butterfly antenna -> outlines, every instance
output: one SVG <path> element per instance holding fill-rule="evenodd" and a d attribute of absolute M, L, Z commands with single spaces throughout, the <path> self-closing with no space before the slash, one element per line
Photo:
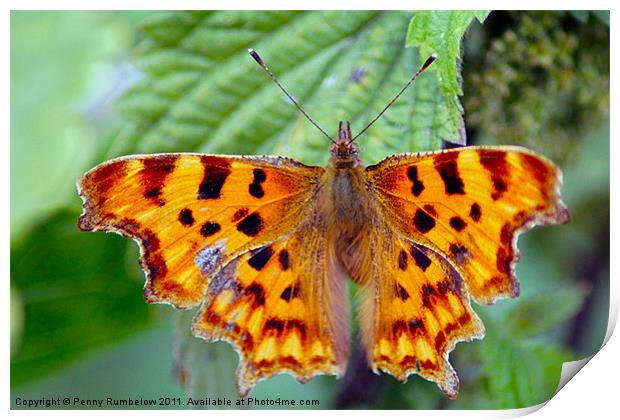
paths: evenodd
<path fill-rule="evenodd" d="M 247 50 L 252 57 L 269 75 L 274 82 L 297 108 L 309 121 L 329 139 L 333 143 L 337 142 L 319 126 L 304 110 L 297 102 L 284 88 L 279 82 L 275 76 L 271 71 L 265 64 L 262 59 L 259 55 L 255 50 L 251 48 Z"/>
<path fill-rule="evenodd" d="M 384 108 L 369 124 L 354 137 L 352 139 L 350 142 L 354 141 L 372 126 L 387 110 L 402 94 L 413 82 L 419 75 L 423 72 L 436 60 L 437 56 L 433 53 L 424 63 L 419 69 L 403 87 L 398 93 Z"/>

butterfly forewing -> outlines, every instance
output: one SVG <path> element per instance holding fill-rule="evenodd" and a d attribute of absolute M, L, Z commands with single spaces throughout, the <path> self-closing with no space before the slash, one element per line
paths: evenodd
<path fill-rule="evenodd" d="M 518 256 L 516 245 L 518 233 L 539 224 L 568 222 L 568 213 L 559 196 L 561 174 L 558 168 L 546 159 L 526 149 L 515 147 L 467 147 L 434 153 L 395 155 L 376 165 L 368 167 L 366 171 L 382 213 L 388 225 L 413 241 L 435 251 L 451 263 L 464 279 L 468 290 L 477 302 L 489 304 L 502 297 L 516 297 L 519 293 L 519 286 L 514 271 Z"/>
<path fill-rule="evenodd" d="M 137 240 L 141 248 L 141 264 L 147 276 L 145 295 L 149 301 L 170 303 L 178 307 L 191 307 L 200 303 L 211 277 L 232 259 L 242 253 L 275 240 L 297 226 L 304 213 L 304 205 L 322 172 L 322 168 L 306 166 L 285 158 L 215 156 L 191 154 L 162 154 L 158 155 L 130 156 L 106 162 L 89 171 L 77 184 L 84 203 L 84 211 L 77 224 L 83 230 L 113 231 Z"/>

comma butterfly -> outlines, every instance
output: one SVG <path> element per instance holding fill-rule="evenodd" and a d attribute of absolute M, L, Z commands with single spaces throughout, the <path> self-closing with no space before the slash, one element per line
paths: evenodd
<path fill-rule="evenodd" d="M 340 123 L 337 140 L 332 140 L 328 167 L 308 166 L 285 157 L 215 155 L 183 153 L 126 156 L 103 163 L 86 173 L 77 183 L 84 210 L 77 225 L 83 231 L 111 231 L 136 240 L 141 247 L 140 263 L 146 274 L 145 297 L 148 302 L 168 303 L 178 308 L 201 307 L 193 321 L 192 334 L 210 340 L 228 340 L 240 354 L 237 383 L 240 395 L 246 396 L 258 381 L 286 371 L 302 383 L 319 374 L 344 375 L 349 348 L 349 313 L 347 277 L 361 287 L 360 321 L 362 341 L 372 370 L 388 372 L 403 382 L 413 372 L 436 383 L 448 397 L 456 397 L 459 381 L 447 357 L 457 342 L 484 337 L 484 326 L 470 306 L 470 297 L 481 304 L 491 304 L 498 298 L 519 296 L 519 284 L 515 275 L 518 234 L 534 226 L 547 223 L 567 223 L 570 216 L 560 198 L 561 172 L 551 161 L 521 147 L 465 147 L 437 152 L 397 154 L 364 168 L 356 140 L 376 119 L 354 138 L 348 124 Z M 249 52 L 308 119 L 316 125 L 282 87 L 255 51 Z M 435 59 L 432 55 L 388 106 Z"/>

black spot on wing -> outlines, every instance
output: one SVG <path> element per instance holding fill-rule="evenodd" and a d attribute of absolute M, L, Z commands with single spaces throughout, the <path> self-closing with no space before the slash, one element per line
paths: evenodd
<path fill-rule="evenodd" d="M 288 302 L 292 299 L 292 290 L 293 290 L 292 286 L 288 286 L 281 294 L 280 298 Z"/>
<path fill-rule="evenodd" d="M 258 198 L 262 198 L 264 195 L 264 191 L 261 185 L 253 183 L 249 185 L 249 193 L 254 197 Z"/>
<path fill-rule="evenodd" d="M 416 166 L 412 166 L 408 168 L 407 174 L 408 178 L 413 182 L 411 191 L 414 196 L 419 196 L 424 189 L 424 185 L 418 177 L 418 173 L 417 168 Z"/>
<path fill-rule="evenodd" d="M 481 209 L 478 203 L 475 203 L 471 205 L 470 212 L 469 214 L 471 219 L 475 222 L 479 221 L 481 217 Z"/>
<path fill-rule="evenodd" d="M 254 302 L 257 306 L 261 306 L 265 304 L 265 295 L 264 290 L 262 286 L 254 282 L 247 286 L 244 290 L 245 294 L 253 296 Z"/>
<path fill-rule="evenodd" d="M 261 184 L 263 182 L 266 180 L 266 173 L 261 168 L 257 168 L 252 171 L 254 176 L 253 181 L 249 186 L 249 194 L 257 198 L 262 198 L 264 195 L 264 191 Z"/>
<path fill-rule="evenodd" d="M 435 227 L 435 220 L 428 213 L 421 209 L 418 209 L 415 214 L 414 219 L 414 224 L 417 230 L 421 233 L 427 233 Z"/>
<path fill-rule="evenodd" d="M 292 299 L 298 297 L 299 293 L 299 289 L 298 285 L 289 285 L 282 293 L 280 297 L 284 300 L 288 302 Z"/>
<path fill-rule="evenodd" d="M 410 253 L 414 260 L 417 266 L 424 271 L 429 267 L 432 261 L 426 254 L 415 246 L 411 245 L 410 249 Z"/>
<path fill-rule="evenodd" d="M 248 263 L 251 267 L 258 271 L 262 270 L 267 263 L 273 255 L 273 250 L 271 246 L 266 246 L 257 250 L 253 251 L 252 256 L 249 258 Z"/>
<path fill-rule="evenodd" d="M 266 181 L 266 174 L 264 170 L 259 168 L 257 168 L 253 170 L 254 182 L 257 183 L 261 183 L 265 181 Z"/>
<path fill-rule="evenodd" d="M 465 194 L 463 181 L 460 177 L 457 162 L 459 151 L 449 152 L 440 154 L 435 157 L 435 169 L 439 174 L 444 183 L 446 193 L 449 195 L 457 194 L 461 195 Z"/>
<path fill-rule="evenodd" d="M 144 197 L 147 198 L 151 199 L 160 197 L 162 193 L 162 191 L 160 187 L 154 187 L 149 189 L 144 193 Z"/>
<path fill-rule="evenodd" d="M 465 229 L 467 225 L 465 221 L 461 218 L 457 216 L 455 216 L 451 218 L 449 222 L 451 227 L 458 232 L 460 232 Z"/>
<path fill-rule="evenodd" d="M 179 212 L 178 219 L 181 224 L 187 227 L 191 227 L 195 222 L 191 209 L 185 208 Z"/>
<path fill-rule="evenodd" d="M 402 301 L 406 301 L 410 296 L 406 289 L 399 283 L 397 283 L 396 286 L 396 291 L 397 295 Z"/>
<path fill-rule="evenodd" d="M 200 232 L 202 236 L 207 237 L 211 236 L 219 231 L 220 231 L 221 227 L 218 223 L 209 221 L 208 221 L 202 225 Z"/>
<path fill-rule="evenodd" d="M 288 270 L 290 266 L 290 257 L 288 252 L 286 249 L 282 249 L 284 250 L 281 250 L 278 256 L 279 261 L 281 269 L 284 271 Z"/>
<path fill-rule="evenodd" d="M 409 330 L 412 334 L 415 334 L 417 330 L 424 331 L 425 327 L 423 321 L 417 318 L 416 319 L 410 320 L 408 324 Z"/>
<path fill-rule="evenodd" d="M 210 156 L 202 156 L 201 159 L 204 169 L 203 178 L 199 186 L 197 197 L 199 199 L 216 199 L 220 197 L 221 190 L 227 178 L 230 174 L 230 164 L 226 159 Z"/>
<path fill-rule="evenodd" d="M 253 213 L 248 216 L 240 221 L 237 225 L 237 230 L 249 236 L 255 236 L 262 231 L 264 226 L 263 221 L 259 213 Z"/>

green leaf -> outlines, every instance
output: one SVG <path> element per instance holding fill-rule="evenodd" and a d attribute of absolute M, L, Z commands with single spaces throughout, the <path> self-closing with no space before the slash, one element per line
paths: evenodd
<path fill-rule="evenodd" d="M 484 344 L 480 346 L 480 356 L 482 360 L 483 371 L 487 381 L 489 397 L 486 401 L 490 406 L 476 408 L 518 408 L 532 406 L 549 400 L 554 394 L 558 384 L 563 363 L 573 359 L 574 355 L 550 343 L 526 342 L 520 342 L 497 334 L 495 326 L 488 329 Z"/>
<path fill-rule="evenodd" d="M 285 154 L 308 163 L 324 164 L 328 157 L 328 142 L 296 109 L 248 55 L 247 48 L 255 48 L 283 84 L 325 130 L 335 137 L 338 120 L 351 121 L 353 132 L 359 132 L 390 100 L 424 61 L 417 50 L 404 48 L 406 31 L 411 14 L 403 12 L 341 12 L 337 11 L 287 12 L 255 12 L 220 11 L 216 12 L 176 12 L 157 15 L 141 25 L 146 37 L 136 54 L 136 64 L 146 76 L 120 100 L 119 105 L 130 121 L 109 152 L 109 156 L 138 152 L 189 151 L 233 154 L 246 153 Z M 446 110 L 453 106 L 439 88 L 437 73 L 424 74 L 360 140 L 366 160 L 371 164 L 389 154 L 439 148 L 443 139 L 457 138 L 462 126 L 462 119 L 455 123 Z"/>
<path fill-rule="evenodd" d="M 11 252 L 11 291 L 19 294 L 23 312 L 22 316 L 25 321 L 22 329 L 19 346 L 11 360 L 11 385 L 16 385 L 27 382 L 60 368 L 89 352 L 143 329 L 149 324 L 150 307 L 143 302 L 142 292 L 144 277 L 137 267 L 137 246 L 133 246 L 128 256 L 127 240 L 114 235 L 88 234 L 81 232 L 76 228 L 77 212 L 63 210 L 56 213 L 33 230 L 23 242 L 14 246 Z M 133 263 L 131 272 L 124 263 L 127 257 Z"/>
<path fill-rule="evenodd" d="M 417 11 L 409 24 L 407 35 L 407 46 L 414 46 L 419 48 L 424 58 L 436 53 L 437 59 L 432 68 L 438 75 L 439 84 L 447 102 L 447 106 L 445 110 L 449 116 L 449 134 L 445 139 L 457 144 L 466 145 L 466 140 L 464 131 L 463 110 L 458 98 L 462 95 L 460 70 L 461 42 L 463 36 L 473 19 L 477 19 L 481 24 L 488 15 L 488 11 Z"/>
<path fill-rule="evenodd" d="M 519 304 L 512 307 L 505 315 L 504 328 L 510 331 L 512 335 L 519 339 L 534 336 L 543 333 L 547 331 L 561 322 L 572 317 L 581 309 L 581 305 L 587 293 L 582 288 L 575 286 L 569 286 L 558 290 L 551 290 L 530 296 L 524 296 L 520 298 Z"/>
<path fill-rule="evenodd" d="M 482 368 L 478 380 L 466 385 L 473 398 L 468 402 L 456 404 L 455 408 L 466 408 L 487 409 L 528 407 L 546 401 L 552 397 L 557 387 L 563 362 L 577 359 L 576 355 L 563 349 L 551 340 L 549 335 L 540 335 L 574 315 L 580 308 L 587 294 L 579 286 L 570 286 L 560 290 L 541 292 L 531 296 L 524 296 L 513 302 L 508 309 L 500 313 L 496 308 L 476 308 L 486 327 L 486 336 L 482 342 L 476 342 L 472 349 L 467 349 L 470 355 L 480 360 L 467 363 L 479 363 Z M 483 388 L 488 395 L 482 397 L 478 391 Z"/>

